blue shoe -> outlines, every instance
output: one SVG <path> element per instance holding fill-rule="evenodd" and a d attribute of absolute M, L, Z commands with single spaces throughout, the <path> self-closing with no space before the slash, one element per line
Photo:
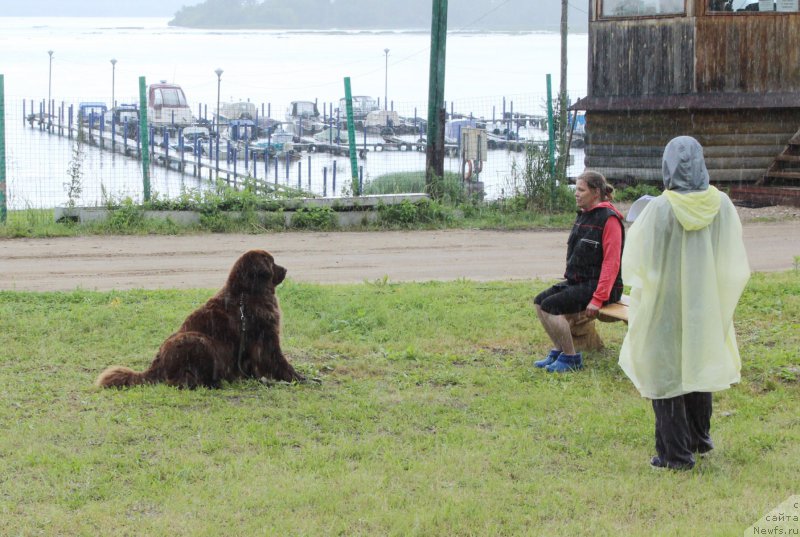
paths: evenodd
<path fill-rule="evenodd" d="M 562 353 L 560 355 L 554 363 L 546 367 L 546 371 L 560 373 L 575 370 L 580 370 L 583 366 L 581 353 L 580 352 L 573 355 Z"/>
<path fill-rule="evenodd" d="M 562 352 L 553 348 L 544 360 L 535 361 L 533 365 L 538 368 L 544 368 L 554 363 Z"/>

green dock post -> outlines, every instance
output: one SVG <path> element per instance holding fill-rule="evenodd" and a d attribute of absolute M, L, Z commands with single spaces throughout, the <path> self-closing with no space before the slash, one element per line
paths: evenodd
<path fill-rule="evenodd" d="M 5 138 L 5 132 L 4 79 L 4 75 L 0 73 L 0 223 L 5 224 L 7 219 L 6 174 Z"/>
<path fill-rule="evenodd" d="M 353 194 L 358 197 L 361 193 L 358 177 L 358 170 L 356 156 L 356 149 L 355 132 L 353 114 L 351 85 L 349 76 L 344 78 L 346 109 L 349 151 L 351 167 L 351 175 Z"/>
<path fill-rule="evenodd" d="M 140 99 L 139 112 L 139 127 L 140 145 L 141 149 L 140 154 L 142 165 L 143 188 L 144 194 L 144 201 L 150 201 L 151 190 L 149 170 L 150 165 L 149 150 L 149 132 L 147 122 L 147 94 L 145 76 L 139 76 L 139 95 Z"/>
<path fill-rule="evenodd" d="M 546 74 L 547 100 L 548 126 L 548 142 L 549 160 L 551 176 L 551 203 L 554 202 L 555 192 L 556 171 L 555 162 L 555 139 L 554 118 L 554 114 L 552 98 L 552 93 L 551 74 Z"/>

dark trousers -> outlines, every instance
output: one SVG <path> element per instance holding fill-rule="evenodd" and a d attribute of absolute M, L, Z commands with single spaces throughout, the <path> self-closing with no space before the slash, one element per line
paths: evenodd
<path fill-rule="evenodd" d="M 712 394 L 707 392 L 694 392 L 672 398 L 664 399 L 654 399 L 652 402 L 655 415 L 655 435 L 657 455 L 669 467 L 691 467 L 695 464 L 694 453 L 704 453 L 710 451 L 714 446 L 710 436 L 710 421 L 712 413 Z"/>

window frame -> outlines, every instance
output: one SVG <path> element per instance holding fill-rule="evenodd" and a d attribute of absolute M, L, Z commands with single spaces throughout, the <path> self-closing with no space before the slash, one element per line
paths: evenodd
<path fill-rule="evenodd" d="M 789 14 L 800 14 L 800 5 L 798 11 L 742 11 L 718 11 L 709 9 L 711 0 L 701 0 L 702 4 L 702 15 L 715 17 L 718 16 L 759 16 L 763 17 L 768 16 L 781 16 Z"/>
<path fill-rule="evenodd" d="M 683 4 L 683 8 L 681 12 L 654 14 L 634 15 L 604 15 L 603 10 L 604 4 L 606 0 L 597 0 L 596 6 L 597 8 L 597 15 L 596 19 L 605 21 L 624 20 L 660 19 L 667 18 L 688 17 L 688 10 L 687 8 L 688 0 L 682 0 Z M 706 4 L 709 0 L 705 0 Z"/>

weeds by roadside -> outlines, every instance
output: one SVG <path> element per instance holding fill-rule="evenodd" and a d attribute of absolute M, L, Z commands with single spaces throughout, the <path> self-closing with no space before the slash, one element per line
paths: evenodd
<path fill-rule="evenodd" d="M 104 222 L 78 223 L 68 218 L 61 222 L 54 222 L 52 210 L 31 208 L 8 211 L 6 224 L 0 225 L 0 237 L 47 237 L 92 234 L 188 234 L 208 232 L 235 233 L 262 233 L 292 230 L 336 230 L 335 209 L 310 209 L 299 211 L 292 218 L 288 217 L 284 204 L 304 195 L 299 191 L 264 192 L 265 186 L 255 181 L 246 181 L 236 189 L 220 181 L 212 188 L 203 190 L 185 189 L 174 199 L 164 199 L 155 192 L 149 202 L 140 204 L 129 198 L 116 199 L 106 198 L 102 207 L 110 211 L 110 217 Z M 347 228 L 353 230 L 457 228 L 466 229 L 504 229 L 513 230 L 550 228 L 568 229 L 574 220 L 574 199 L 570 186 L 564 183 L 553 189 L 549 177 L 543 174 L 545 154 L 532 147 L 525 157 L 525 165 L 517 168 L 508 190 L 509 195 L 491 200 L 466 197 L 457 176 L 446 176 L 438 187 L 442 198 L 416 203 L 405 202 L 398 205 L 383 205 L 377 208 L 377 218 L 373 221 L 366 219 Z M 422 174 L 392 174 L 377 178 L 365 185 L 365 193 L 406 193 L 426 190 Z M 615 203 L 633 201 L 645 194 L 658 195 L 660 190 L 652 185 L 636 184 L 621 187 L 615 193 Z M 180 224 L 167 218 L 145 218 L 145 211 L 193 211 L 201 214 L 197 224 Z M 78 168 L 74 180 L 66 185 L 75 201 L 81 193 Z M 797 218 L 796 212 L 788 211 L 779 215 L 756 219 L 766 221 Z"/>
<path fill-rule="evenodd" d="M 292 218 L 287 218 L 282 204 L 293 197 L 286 193 L 265 196 L 256 183 L 247 183 L 236 189 L 222 183 L 204 191 L 185 190 L 174 199 L 166 200 L 155 193 L 149 202 L 137 205 L 131 198 L 106 199 L 103 207 L 109 211 L 109 218 L 100 222 L 79 223 L 69 220 L 58 223 L 53 221 L 53 210 L 9 211 L 7 224 L 0 226 L 0 237 L 26 237 L 71 236 L 86 234 L 173 234 L 207 232 L 230 232 L 259 233 L 289 230 L 331 230 L 337 228 L 334 209 L 328 208 L 308 208 L 295 211 Z M 404 202 L 397 206 L 383 205 L 377 208 L 377 222 L 356 224 L 355 229 L 375 229 L 486 228 L 523 229 L 527 228 L 568 227 L 573 216 L 567 212 L 562 213 L 530 209 L 520 196 L 485 202 L 464 197 L 456 180 L 447 177 L 441 187 L 445 194 L 442 200 L 426 200 L 416 203 Z M 418 191 L 420 177 L 390 177 L 370 183 L 373 189 L 394 193 L 394 189 Z M 200 214 L 199 224 L 180 225 L 168 218 L 156 219 L 145 218 L 145 211 L 194 211 Z"/>
<path fill-rule="evenodd" d="M 68 199 L 67 208 L 74 208 L 82 193 L 82 182 L 84 153 L 83 148 L 83 133 L 81 132 L 74 142 L 72 152 L 72 157 L 68 165 L 67 174 L 70 179 L 63 184 Z"/>

